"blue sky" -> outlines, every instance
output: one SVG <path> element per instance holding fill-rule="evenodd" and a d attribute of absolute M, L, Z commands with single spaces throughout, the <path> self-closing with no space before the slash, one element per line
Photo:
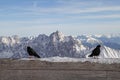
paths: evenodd
<path fill-rule="evenodd" d="M 36 36 L 39 34 L 49 34 L 57 30 L 58 30 L 62 32 L 67 35 L 72 35 L 91 34 L 116 34 L 120 32 L 120 0 L 0 0 L 0 36 L 9 36 L 13 35 L 26 36 Z"/>

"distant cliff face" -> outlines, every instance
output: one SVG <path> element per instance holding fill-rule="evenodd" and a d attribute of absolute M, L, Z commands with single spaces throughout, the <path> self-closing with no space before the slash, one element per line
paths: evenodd
<path fill-rule="evenodd" d="M 102 52 L 100 56 L 102 58 L 119 58 L 120 53 L 119 49 L 120 45 L 118 41 L 120 41 L 120 37 L 116 36 L 118 37 L 113 36 L 109 37 L 110 38 L 103 36 L 90 36 L 84 35 L 76 37 L 69 36 L 65 36 L 62 32 L 57 31 L 55 32 L 54 32 L 49 36 L 43 34 L 38 36 L 39 37 L 35 37 L 27 38 L 28 37 L 19 38 L 18 36 L 6 37 L 0 37 L 0 58 L 11 58 L 9 57 L 16 58 L 27 57 L 28 55 L 28 54 L 25 47 L 30 46 L 42 57 L 51 57 L 55 56 L 66 57 L 86 57 L 86 55 L 90 54 L 92 49 L 98 44 L 100 44 L 104 47 L 101 48 L 101 52 Z"/>

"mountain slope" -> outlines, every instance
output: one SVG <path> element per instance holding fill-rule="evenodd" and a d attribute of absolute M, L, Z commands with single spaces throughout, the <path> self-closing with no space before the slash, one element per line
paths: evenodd
<path fill-rule="evenodd" d="M 0 37 L 0 58 L 23 58 L 28 57 L 28 52 L 27 54 L 26 48 L 27 46 L 31 46 L 41 57 L 51 57 L 55 56 L 66 57 L 73 57 L 84 58 L 88 55 L 89 55 L 96 45 L 100 44 L 104 46 L 104 47 L 101 48 L 101 56 L 100 54 L 99 58 L 120 58 L 119 42 L 118 43 L 118 48 L 114 48 L 115 45 L 116 47 L 117 42 L 114 44 L 113 38 L 117 41 L 119 41 L 119 38 L 118 36 L 116 37 L 108 37 L 112 39 L 113 40 L 110 40 L 107 38 L 102 39 L 104 38 L 101 36 L 97 36 L 97 37 L 92 35 L 90 36 L 86 35 L 78 36 L 79 37 L 66 36 L 62 33 L 58 31 L 54 32 L 48 36 L 44 34 L 42 34 L 37 37 L 33 37 L 29 38 L 25 37 L 19 38 L 18 36 L 6 37 Z M 104 43 L 108 42 L 109 40 L 109 44 L 112 44 L 112 47 L 109 46 Z"/>
<path fill-rule="evenodd" d="M 98 58 L 120 58 L 120 50 L 116 50 L 105 46 L 102 46 L 101 49 L 100 56 L 99 54 Z M 86 58 L 90 58 L 87 56 L 91 54 L 93 49 L 89 50 L 91 51 L 87 51 L 87 53 L 85 55 Z"/>

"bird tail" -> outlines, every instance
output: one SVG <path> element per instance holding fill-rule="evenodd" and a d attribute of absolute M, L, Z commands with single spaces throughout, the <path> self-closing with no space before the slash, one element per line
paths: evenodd
<path fill-rule="evenodd" d="M 89 55 L 88 57 L 93 57 L 93 55 Z"/>
<path fill-rule="evenodd" d="M 42 58 L 38 55 L 36 55 L 37 58 Z"/>

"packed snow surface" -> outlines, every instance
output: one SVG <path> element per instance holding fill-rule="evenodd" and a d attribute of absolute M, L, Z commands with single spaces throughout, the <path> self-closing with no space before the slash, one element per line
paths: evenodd
<path fill-rule="evenodd" d="M 86 62 L 87 61 L 93 63 L 93 62 L 96 63 L 104 63 L 109 64 L 116 63 L 120 63 L 120 58 L 95 58 L 97 59 L 91 58 L 74 58 L 66 57 L 62 57 L 56 56 L 56 57 L 42 58 L 38 59 L 40 58 L 22 58 L 19 60 L 38 60 L 42 61 L 55 62 Z"/>

